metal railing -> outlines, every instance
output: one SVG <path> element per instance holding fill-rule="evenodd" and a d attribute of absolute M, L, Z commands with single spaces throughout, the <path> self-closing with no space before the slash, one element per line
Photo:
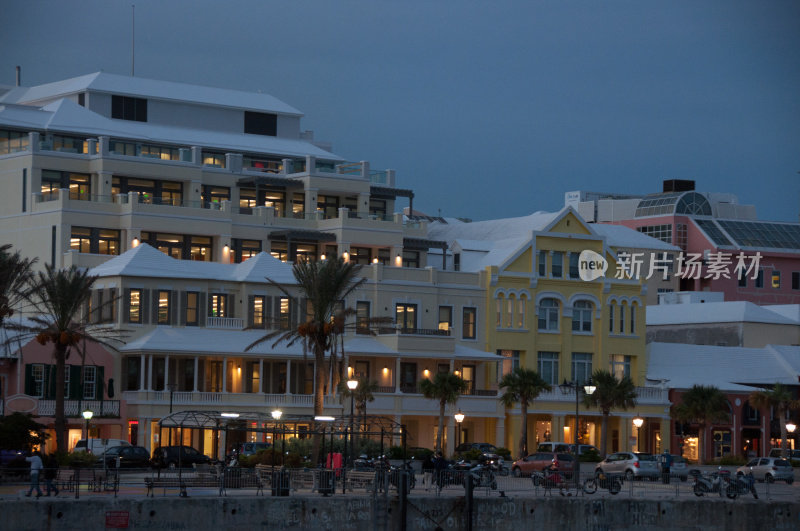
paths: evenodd
<path fill-rule="evenodd" d="M 84 410 L 89 409 L 93 411 L 95 417 L 119 417 L 120 413 L 120 400 L 65 400 L 64 405 L 64 414 L 68 417 L 81 417 Z M 38 416 L 51 417 L 55 415 L 55 400 L 45 400 L 39 399 L 37 412 Z"/>
<path fill-rule="evenodd" d="M 414 328 L 392 327 L 380 327 L 378 330 L 378 334 L 383 335 L 411 335 L 434 336 L 448 337 L 451 335 L 450 330 L 432 329 Z"/>

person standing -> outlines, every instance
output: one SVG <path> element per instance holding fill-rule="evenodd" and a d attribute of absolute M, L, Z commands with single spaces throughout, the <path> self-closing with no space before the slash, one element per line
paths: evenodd
<path fill-rule="evenodd" d="M 30 468 L 31 481 L 29 490 L 25 495 L 26 497 L 30 497 L 34 489 L 37 491 L 36 499 L 42 496 L 42 492 L 39 485 L 39 476 L 42 469 L 43 465 L 39 452 L 35 452 L 30 456 L 25 458 L 30 464 L 31 470 Z"/>
<path fill-rule="evenodd" d="M 661 457 L 662 478 L 663 484 L 670 484 L 671 472 L 672 456 L 666 448 Z"/>
<path fill-rule="evenodd" d="M 433 454 L 428 453 L 426 456 L 422 464 L 423 478 L 423 482 L 426 491 L 430 489 L 432 484 L 433 475 L 434 469 L 434 465 Z"/>

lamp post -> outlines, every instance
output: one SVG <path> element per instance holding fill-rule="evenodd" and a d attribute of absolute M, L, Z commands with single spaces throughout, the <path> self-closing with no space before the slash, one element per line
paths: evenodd
<path fill-rule="evenodd" d="M 93 416 L 93 410 L 87 409 L 82 412 L 82 416 L 83 416 L 86 422 L 86 433 L 85 440 L 86 438 L 87 449 L 91 449 L 91 445 L 89 443 L 89 431 L 90 421 Z"/>
<path fill-rule="evenodd" d="M 639 453 L 642 451 L 640 439 L 640 429 L 645 420 L 637 415 L 632 421 L 637 430 L 636 449 Z"/>
<path fill-rule="evenodd" d="M 461 424 L 465 417 L 465 416 L 459 408 L 458 413 L 454 414 L 454 418 L 456 423 L 456 435 L 455 442 L 456 448 L 461 442 Z"/>
<path fill-rule="evenodd" d="M 276 424 L 280 420 L 282 416 L 282 411 L 276 407 L 271 413 L 271 415 Z M 280 430 L 282 435 L 281 439 L 282 445 L 282 466 L 285 462 L 284 447 L 284 442 L 285 438 L 284 436 L 283 429 Z M 275 432 L 273 428 L 273 430 L 273 471 L 274 469 L 274 458 L 275 438 L 274 436 Z"/>
<path fill-rule="evenodd" d="M 789 422 L 784 426 L 786 426 L 786 430 L 790 433 L 789 438 L 793 439 L 794 435 L 793 435 L 797 427 L 794 423 L 790 422 Z M 791 452 L 788 454 L 791 455 Z"/>
<path fill-rule="evenodd" d="M 347 386 L 350 392 L 350 426 L 349 430 L 350 434 L 350 450 L 348 458 L 350 466 L 353 461 L 354 443 L 353 431 L 354 429 L 354 409 L 355 391 L 359 384 L 358 380 L 352 378 L 347 381 Z"/>
<path fill-rule="evenodd" d="M 579 457 L 580 453 L 579 438 L 579 405 L 581 386 L 586 394 L 591 395 L 596 390 L 596 386 L 592 385 L 590 380 L 582 386 L 578 381 L 568 382 L 565 380 L 559 387 L 564 394 L 568 394 L 572 390 L 574 390 L 575 396 L 575 420 L 574 447 L 575 463 L 574 472 L 576 491 L 579 487 L 580 483 L 580 464 Z"/>
<path fill-rule="evenodd" d="M 170 394 L 169 395 L 170 402 L 169 403 L 169 414 L 171 415 L 173 411 L 173 395 L 177 387 L 177 385 L 173 383 L 169 383 L 171 384 L 167 384 L 167 388 Z M 172 447 L 172 432 L 174 428 L 170 427 L 168 435 L 168 445 Z"/>

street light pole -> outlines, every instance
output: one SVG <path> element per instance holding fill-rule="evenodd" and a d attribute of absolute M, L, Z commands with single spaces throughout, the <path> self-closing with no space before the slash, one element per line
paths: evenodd
<path fill-rule="evenodd" d="M 173 395 L 176 389 L 176 384 L 171 383 L 167 385 L 170 394 L 169 395 L 170 399 L 169 406 L 169 414 L 171 415 L 173 411 Z M 172 447 L 172 432 L 174 428 L 170 427 L 168 437 L 168 445 Z M 161 445 L 164 443 L 160 441 Z"/>
<path fill-rule="evenodd" d="M 590 380 L 582 387 L 578 381 L 568 382 L 565 379 L 562 385 L 559 386 L 564 394 L 568 393 L 569 391 L 574 390 L 575 394 L 575 419 L 574 442 L 574 448 L 575 462 L 573 474 L 575 478 L 576 492 L 580 484 L 580 462 L 579 457 L 580 453 L 579 438 L 579 404 L 581 387 L 587 395 L 593 394 L 597 387 L 592 385 Z"/>
<path fill-rule="evenodd" d="M 354 425 L 354 409 L 355 391 L 359 384 L 358 380 L 352 378 L 347 381 L 347 386 L 350 391 L 350 425 L 349 429 L 350 435 L 350 442 L 349 463 L 352 466 L 354 451 L 354 439 L 353 435 Z"/>
<path fill-rule="evenodd" d="M 86 422 L 86 433 L 85 440 L 86 438 L 87 451 L 91 449 L 91 446 L 89 442 L 89 431 L 90 421 L 93 416 L 93 410 L 87 409 L 82 412 L 82 416 L 83 416 Z"/>
<path fill-rule="evenodd" d="M 645 420 L 637 415 L 632 421 L 637 430 L 636 447 L 636 452 L 642 452 L 642 448 L 640 438 L 640 429 Z"/>
<path fill-rule="evenodd" d="M 454 414 L 454 418 L 456 423 L 456 429 L 455 448 L 461 443 L 461 424 L 465 417 L 465 416 L 459 408 L 458 413 Z"/>
<path fill-rule="evenodd" d="M 270 413 L 276 425 L 280 420 L 282 416 L 282 411 L 277 408 Z M 281 431 L 282 437 L 281 436 L 282 442 L 282 466 L 284 463 L 285 457 L 283 452 L 284 448 L 284 443 L 285 435 L 282 427 Z M 273 470 L 274 468 L 274 448 L 276 443 L 274 435 L 274 428 L 273 431 Z"/>

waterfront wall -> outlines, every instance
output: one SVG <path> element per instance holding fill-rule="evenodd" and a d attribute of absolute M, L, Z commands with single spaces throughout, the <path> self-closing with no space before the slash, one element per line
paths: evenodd
<path fill-rule="evenodd" d="M 160 530 L 210 530 L 275 529 L 369 531 L 399 531 L 401 527 L 401 510 L 398 498 L 383 498 L 267 497 L 168 497 L 150 498 L 101 498 L 38 500 L 1 500 L 2 529 L 27 530 L 88 530 L 99 529 Z M 708 499 L 688 500 L 640 500 L 600 498 L 495 498 L 475 498 L 473 513 L 473 530 L 514 531 L 526 529 L 593 530 L 638 530 L 647 529 L 720 531 L 761 529 L 794 530 L 800 528 L 800 503 Z M 407 530 L 466 530 L 466 507 L 463 497 L 419 498 L 411 497 L 406 511 Z"/>

